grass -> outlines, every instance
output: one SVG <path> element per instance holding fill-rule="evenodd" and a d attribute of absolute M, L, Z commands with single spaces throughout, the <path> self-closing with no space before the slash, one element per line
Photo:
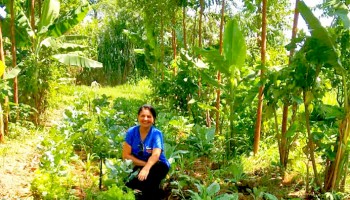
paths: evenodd
<path fill-rule="evenodd" d="M 54 121 L 60 120 L 62 116 L 63 110 L 68 106 L 73 104 L 77 97 L 82 94 L 87 95 L 89 99 L 85 99 L 90 101 L 94 98 L 103 95 L 110 96 L 111 100 L 118 99 L 116 98 L 142 100 L 148 99 L 148 96 L 152 94 L 151 85 L 150 81 L 146 79 L 140 81 L 136 84 L 126 84 L 113 87 L 108 87 L 96 86 L 94 87 L 82 85 L 61 85 L 55 89 L 55 95 L 51 95 L 49 102 L 49 107 L 43 116 L 43 118 L 49 121 L 48 126 Z"/>

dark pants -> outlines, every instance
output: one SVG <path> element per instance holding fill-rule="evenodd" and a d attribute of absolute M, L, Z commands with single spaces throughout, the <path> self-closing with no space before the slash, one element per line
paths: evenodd
<path fill-rule="evenodd" d="M 127 181 L 126 186 L 133 189 L 137 189 L 142 191 L 142 199 L 145 200 L 158 200 L 161 198 L 160 194 L 160 190 L 159 185 L 160 187 L 160 182 L 164 179 L 169 170 L 169 169 L 166 164 L 165 164 L 161 162 L 158 162 L 152 166 L 146 180 L 142 181 L 138 180 L 137 176 L 128 182 Z M 142 167 L 135 167 L 134 170 L 135 171 L 139 169 L 142 169 Z"/>

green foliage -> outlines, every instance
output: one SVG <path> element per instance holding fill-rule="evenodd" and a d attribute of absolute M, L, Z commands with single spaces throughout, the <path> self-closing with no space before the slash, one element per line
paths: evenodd
<path fill-rule="evenodd" d="M 135 198 L 132 190 L 128 190 L 128 192 L 126 193 L 120 188 L 115 185 L 111 185 L 113 186 L 109 187 L 107 191 L 104 191 L 97 195 L 96 199 L 99 200 L 111 199 L 120 200 L 134 200 Z"/>
<path fill-rule="evenodd" d="M 275 196 L 269 193 L 265 192 L 264 193 L 265 189 L 266 188 L 258 188 L 254 187 L 253 190 L 250 190 L 249 188 L 249 192 L 250 192 L 252 197 L 256 200 L 262 199 L 273 200 L 277 200 L 279 199 Z"/>
<path fill-rule="evenodd" d="M 126 182 L 132 179 L 132 175 L 136 176 L 135 175 L 130 173 L 133 171 L 133 164 L 131 160 L 126 160 L 124 161 L 120 159 L 105 159 L 105 164 L 107 171 L 105 172 L 108 176 L 106 180 L 104 180 L 104 185 L 109 186 L 117 185 L 117 186 L 122 188 L 126 188 L 124 184 Z"/>
<path fill-rule="evenodd" d="M 189 152 L 186 150 L 176 150 L 176 146 L 173 146 L 167 143 L 165 143 L 164 146 L 164 153 L 170 164 L 171 164 L 176 162 L 176 159 L 180 159 L 182 157 L 180 156 Z"/>
<path fill-rule="evenodd" d="M 73 192 L 67 189 L 71 187 L 72 181 L 68 175 L 68 177 L 63 174 L 59 175 L 60 174 L 55 174 L 45 171 L 37 170 L 35 173 L 35 177 L 31 185 L 31 189 L 33 192 L 33 197 L 45 200 L 56 199 L 72 199 L 73 194 L 70 192 Z"/>
<path fill-rule="evenodd" d="M 46 35 L 54 37 L 58 37 L 62 35 L 63 35 L 69 31 L 75 26 L 81 22 L 85 17 L 87 13 L 90 9 L 89 5 L 86 0 L 82 0 L 81 5 L 76 7 L 73 9 L 62 15 L 56 16 L 58 17 L 54 18 L 54 23 L 49 24 L 48 30 L 46 34 Z"/>
<path fill-rule="evenodd" d="M 225 194 L 218 195 L 219 189 L 220 191 L 220 186 L 218 183 L 214 182 L 212 184 L 207 187 L 203 185 L 199 184 L 195 184 L 197 188 L 198 192 L 198 193 L 191 190 L 189 190 L 189 191 L 191 195 L 191 199 L 198 200 L 225 200 L 238 200 L 238 194 L 229 194 L 225 193 Z"/>
<path fill-rule="evenodd" d="M 95 5 L 106 15 L 113 15 L 113 17 L 105 17 L 100 30 L 94 34 L 98 42 L 97 49 L 98 60 L 103 63 L 103 70 L 88 70 L 79 75 L 79 81 L 86 84 L 95 80 L 103 85 L 119 85 L 127 82 L 129 78 L 136 80 L 142 77 L 147 77 L 149 74 L 149 69 L 144 63 L 143 54 L 136 54 L 134 49 L 140 48 L 141 42 L 140 31 L 136 28 L 140 26 L 140 19 L 129 10 L 122 8 L 116 5 L 111 5 L 105 2 L 103 6 Z M 117 19 L 114 15 L 118 15 Z"/>
<path fill-rule="evenodd" d="M 339 62 L 339 57 L 335 48 L 334 43 L 327 30 L 323 27 L 318 19 L 312 14 L 311 10 L 307 7 L 303 1 L 298 2 L 298 7 L 300 10 L 300 12 L 303 17 L 307 23 L 311 32 L 312 37 L 317 40 L 318 45 L 323 49 L 322 54 L 318 54 L 317 57 L 323 60 L 324 60 L 324 62 L 329 64 L 333 66 L 336 70 L 336 72 L 340 73 L 340 74 L 344 72 L 344 69 L 340 61 Z M 318 49 L 317 47 L 316 50 Z"/>
<path fill-rule="evenodd" d="M 201 127 L 197 125 L 198 126 L 193 127 L 192 132 L 187 140 L 187 142 L 189 145 L 191 150 L 197 154 L 199 156 L 206 156 L 210 155 L 214 144 L 215 132 L 215 128 L 211 128 Z"/>
<path fill-rule="evenodd" d="M 192 99 L 197 99 L 197 94 L 193 91 L 198 91 L 198 70 L 195 66 L 194 62 L 188 59 L 184 56 L 181 57 L 185 60 L 178 59 L 177 64 L 178 68 L 178 72 L 175 77 L 172 71 L 165 71 L 165 76 L 162 82 L 154 80 L 153 85 L 157 98 L 162 99 L 167 99 L 170 106 L 183 112 L 188 111 L 189 106 L 189 101 Z"/>
<path fill-rule="evenodd" d="M 47 108 L 48 103 L 47 100 L 49 98 L 52 87 L 57 78 L 60 77 L 61 71 L 56 65 L 52 65 L 52 60 L 49 59 L 41 62 L 37 62 L 36 58 L 29 56 L 23 63 L 19 65 L 22 69 L 19 78 L 18 77 L 19 82 L 25 83 L 27 84 L 22 84 L 19 88 L 19 101 L 24 102 L 29 105 L 36 109 L 37 113 L 32 116 L 32 120 L 37 124 L 40 120 L 38 115 L 44 113 Z M 51 65 L 51 67 L 46 67 L 47 65 Z"/>
<path fill-rule="evenodd" d="M 132 168 L 131 161 L 121 161 L 121 149 L 126 129 L 136 122 L 137 110 L 144 101 L 138 100 L 148 93 L 147 81 L 141 81 L 140 85 L 126 87 L 121 85 L 117 92 L 112 93 L 114 100 L 109 96 L 111 88 L 100 88 L 78 87 L 78 89 L 72 90 L 68 87 L 63 87 L 63 93 L 69 97 L 62 102 L 67 108 L 65 109 L 63 119 L 51 128 L 49 135 L 42 141 L 40 148 L 42 153 L 40 170 L 38 171 L 31 191 L 36 194 L 38 198 L 49 198 L 55 195 L 64 199 L 76 198 L 78 191 L 84 191 L 88 198 L 95 199 L 108 197 L 134 199 L 133 193 L 126 188 L 124 183 L 129 177 Z M 103 167 L 103 187 L 109 189 L 102 192 L 97 192 L 98 177 L 96 175 L 99 169 L 99 164 L 100 159 L 105 160 Z M 53 181 L 52 187 L 46 188 L 44 183 L 40 181 L 40 178 L 48 176 L 50 173 Z M 136 99 L 131 100 L 127 100 L 125 91 L 133 92 L 140 90 L 139 95 L 130 95 Z M 81 173 L 76 173 L 76 169 L 83 169 Z M 84 179 L 84 184 L 77 181 Z M 57 184 L 62 181 L 68 184 Z M 132 108 L 134 112 L 127 112 Z"/>
<path fill-rule="evenodd" d="M 233 182 L 237 182 L 247 177 L 247 176 L 244 171 L 243 165 L 240 163 L 235 162 L 231 164 L 228 167 L 228 171 L 232 173 L 233 177 Z"/>
<path fill-rule="evenodd" d="M 27 104 L 35 108 L 37 112 L 31 118 L 36 124 L 40 123 L 41 116 L 46 110 L 48 105 L 48 101 L 59 78 L 63 77 L 66 72 L 64 69 L 59 69 L 59 64 L 51 57 L 55 54 L 59 54 L 53 57 L 67 65 L 75 65 L 79 64 L 79 67 L 92 67 L 102 65 L 99 63 L 86 58 L 79 51 L 84 47 L 71 45 L 70 48 L 59 48 L 67 46 L 59 37 L 66 33 L 76 25 L 82 21 L 89 10 L 89 6 L 87 2 L 83 0 L 82 4 L 70 10 L 71 11 L 64 14 L 60 13 L 60 1 L 54 0 L 43 1 L 42 10 L 38 19 L 38 27 L 33 31 L 30 27 L 29 19 L 23 13 L 30 9 L 23 4 L 16 4 L 16 9 L 15 30 L 19 30 L 23 32 L 16 35 L 16 48 L 20 55 L 18 61 L 22 61 L 16 65 L 23 70 L 19 75 L 19 82 L 24 83 L 19 85 L 19 101 Z M 3 35 L 10 38 L 9 28 Z M 9 27 L 9 21 L 5 21 L 4 26 Z M 73 54 L 62 54 L 64 52 Z"/>
<path fill-rule="evenodd" d="M 235 71 L 231 69 L 231 67 L 236 68 L 236 67 L 240 68 L 241 67 L 245 64 L 246 50 L 246 46 L 244 37 L 241 32 L 237 20 L 231 20 L 226 24 L 225 28 L 224 43 L 224 52 L 225 60 L 227 60 L 229 66 L 228 67 L 231 74 Z"/>

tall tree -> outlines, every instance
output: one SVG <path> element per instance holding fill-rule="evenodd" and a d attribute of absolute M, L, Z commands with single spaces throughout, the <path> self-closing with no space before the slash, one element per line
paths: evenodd
<path fill-rule="evenodd" d="M 176 62 L 177 52 L 177 46 L 176 29 L 176 17 L 177 7 L 176 3 L 178 2 L 175 2 L 171 14 L 172 12 L 171 24 L 172 22 L 171 34 L 172 32 L 172 42 L 173 58 L 174 62 Z M 177 73 L 177 69 L 176 65 L 173 65 L 173 69 L 174 77 Z"/>
<path fill-rule="evenodd" d="M 35 0 L 31 0 L 30 3 L 30 20 L 31 26 L 33 31 L 35 31 Z"/>
<path fill-rule="evenodd" d="M 264 74 L 266 61 L 266 38 L 267 18 L 267 0 L 262 0 L 262 24 L 261 29 L 262 27 L 261 38 L 261 63 L 260 78 L 261 82 L 264 78 Z M 254 136 L 253 152 L 256 154 L 258 153 L 260 138 L 261 131 L 262 115 L 263 99 L 263 95 L 264 85 L 261 85 L 259 89 L 258 99 L 257 116 L 255 127 Z"/>
<path fill-rule="evenodd" d="M 219 42 L 219 52 L 221 56 L 223 53 L 223 32 L 225 13 L 225 0 L 222 0 L 221 18 L 220 23 Z M 217 88 L 216 104 L 216 134 L 220 133 L 219 132 L 220 122 L 220 98 L 221 92 L 220 88 Z M 221 74 L 220 70 L 218 70 L 217 75 L 217 80 L 220 85 L 221 82 Z"/>
<path fill-rule="evenodd" d="M 0 109 L 2 112 L 0 112 L 1 117 L 0 118 L 1 121 L 0 126 L 0 131 L 1 137 L 4 135 L 8 134 L 8 108 L 7 110 L 8 102 L 8 98 L 9 97 L 5 96 L 4 101 L 4 108 L 2 109 Z M 4 64 L 5 62 L 4 47 L 3 43 L 2 26 L 2 20 L 6 18 L 6 14 L 5 7 L 0 7 L 0 46 L 0 59 Z"/>
<path fill-rule="evenodd" d="M 182 3 L 182 21 L 183 37 L 183 41 L 184 49 L 187 50 L 187 39 L 186 24 L 186 16 L 187 16 L 186 12 L 187 8 L 186 10 L 187 6 L 187 0 L 183 0 Z"/>
<path fill-rule="evenodd" d="M 10 24 L 11 30 L 11 46 L 12 64 L 12 68 L 16 68 L 17 59 L 16 56 L 16 49 L 15 32 L 15 15 L 14 4 L 14 0 L 11 0 L 10 3 L 10 8 L 11 20 Z M 18 80 L 17 75 L 14 79 L 14 83 L 13 87 L 14 93 L 14 103 L 16 104 L 20 103 L 18 101 Z"/>
<path fill-rule="evenodd" d="M 199 16 L 198 27 L 198 47 L 201 48 L 202 48 L 202 32 L 203 18 L 205 6 L 205 4 L 204 0 L 199 0 L 200 6 Z M 201 77 L 199 77 L 198 86 L 199 87 L 198 92 L 198 96 L 201 96 Z M 201 59 L 201 55 L 199 55 L 199 59 Z"/>
<path fill-rule="evenodd" d="M 279 145 L 280 155 L 280 162 L 282 166 L 283 166 L 285 170 L 287 168 L 287 164 L 289 152 L 289 144 L 287 144 L 287 131 L 288 113 L 290 102 L 290 101 L 287 96 L 284 100 L 283 108 L 282 121 L 281 136 Z M 299 0 L 296 0 L 294 12 L 293 24 L 292 31 L 291 41 L 292 41 L 296 38 L 298 22 L 299 15 L 298 4 Z M 290 50 L 289 55 L 289 66 L 291 65 L 293 54 L 294 56 L 295 49 L 293 46 Z"/>

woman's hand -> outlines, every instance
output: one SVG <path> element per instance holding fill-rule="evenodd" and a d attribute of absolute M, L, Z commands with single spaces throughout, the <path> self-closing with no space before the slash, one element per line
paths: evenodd
<path fill-rule="evenodd" d="M 142 181 L 146 180 L 150 170 L 153 165 L 159 161 L 159 158 L 162 150 L 159 148 L 154 148 L 151 156 L 148 160 L 146 164 L 141 170 L 138 175 L 138 179 L 141 181 Z"/>
<path fill-rule="evenodd" d="M 142 181 L 146 180 L 149 173 L 149 169 L 144 169 L 147 167 L 143 167 L 139 173 L 138 175 L 138 179 L 141 181 Z"/>

